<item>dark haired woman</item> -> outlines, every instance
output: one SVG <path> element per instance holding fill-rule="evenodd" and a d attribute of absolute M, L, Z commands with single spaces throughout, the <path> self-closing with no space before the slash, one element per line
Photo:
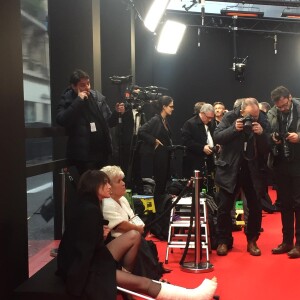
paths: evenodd
<path fill-rule="evenodd" d="M 88 300 L 115 300 L 117 291 L 116 287 L 117 285 L 121 287 L 145 294 L 157 299 L 183 299 L 211 299 L 216 288 L 217 284 L 215 277 L 211 280 L 205 279 L 201 285 L 194 289 L 186 289 L 181 287 L 155 282 L 150 279 L 129 274 L 133 268 L 137 251 L 140 243 L 141 236 L 137 231 L 133 230 L 127 232 L 112 241 L 105 246 L 104 241 L 103 226 L 105 222 L 101 213 L 99 203 L 104 198 L 110 196 L 110 186 L 108 177 L 105 173 L 97 170 L 88 170 L 81 176 L 78 187 L 79 199 L 72 211 L 69 222 L 59 247 L 58 256 L 58 269 L 57 274 L 65 280 L 67 290 L 72 296 L 83 297 Z M 117 263 L 121 260 L 126 271 L 117 269 Z"/>
<path fill-rule="evenodd" d="M 151 118 L 148 122 L 141 126 L 138 132 L 139 139 L 143 141 L 140 147 L 141 165 L 141 178 L 149 177 L 149 178 L 153 177 L 156 183 L 154 196 L 155 200 L 156 210 L 160 211 L 159 203 L 160 205 L 159 197 L 165 193 L 166 185 L 170 177 L 170 164 L 171 152 L 168 146 L 172 146 L 171 132 L 168 124 L 167 119 L 173 112 L 174 108 L 174 100 L 169 96 L 162 96 L 158 101 L 158 106 L 160 113 Z"/>

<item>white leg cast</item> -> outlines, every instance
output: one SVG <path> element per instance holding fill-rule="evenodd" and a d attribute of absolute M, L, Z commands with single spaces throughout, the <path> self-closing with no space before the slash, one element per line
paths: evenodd
<path fill-rule="evenodd" d="M 212 299 L 213 296 L 217 287 L 217 282 L 214 280 L 205 279 L 197 288 L 192 289 L 188 289 L 181 287 L 169 284 L 161 283 L 161 289 L 156 299 L 159 300 L 208 300 Z"/>

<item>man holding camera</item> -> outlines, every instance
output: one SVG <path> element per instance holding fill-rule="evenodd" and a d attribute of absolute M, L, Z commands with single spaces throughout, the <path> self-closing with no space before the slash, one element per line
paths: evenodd
<path fill-rule="evenodd" d="M 218 200 L 217 233 L 218 245 L 217 250 L 217 254 L 221 256 L 227 255 L 229 249 L 231 249 L 233 244 L 232 229 L 231 210 L 237 194 L 242 187 L 246 198 L 249 212 L 247 227 L 245 231 L 247 238 L 247 251 L 254 256 L 260 256 L 261 252 L 256 243 L 260 233 L 262 215 L 261 206 L 259 195 L 264 192 L 262 181 L 260 179 L 260 166 L 262 157 L 265 157 L 269 150 L 268 138 L 270 133 L 270 126 L 265 115 L 260 112 L 257 100 L 253 98 L 244 98 L 239 106 L 225 114 L 214 133 L 214 141 L 221 145 L 221 152 L 217 164 L 215 183 L 219 187 Z"/>
<path fill-rule="evenodd" d="M 213 154 L 217 151 L 212 138 L 214 128 L 212 122 L 214 118 L 214 107 L 210 104 L 206 103 L 201 106 L 200 112 L 185 122 L 182 129 L 182 139 L 183 145 L 187 147 L 186 154 L 183 159 L 183 173 L 184 177 L 189 178 L 194 175 L 194 170 L 200 170 L 201 174 L 210 175 L 214 170 L 214 158 Z M 212 180 L 208 180 L 208 193 L 211 193 L 214 183 Z"/>
<path fill-rule="evenodd" d="M 272 254 L 280 254 L 287 253 L 290 258 L 300 258 L 300 103 L 295 99 L 293 99 L 288 89 L 282 86 L 279 86 L 271 92 L 271 98 L 275 105 L 268 113 L 268 118 L 271 125 L 271 137 L 273 144 L 272 150 L 270 154 L 269 165 L 273 169 L 277 186 L 277 195 L 281 205 L 281 214 L 283 238 L 282 243 L 272 250 Z M 294 244 L 294 234 L 295 236 L 295 247 Z"/>

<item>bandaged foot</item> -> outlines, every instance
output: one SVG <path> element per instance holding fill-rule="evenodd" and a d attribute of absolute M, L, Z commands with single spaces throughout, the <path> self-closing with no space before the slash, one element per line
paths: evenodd
<path fill-rule="evenodd" d="M 212 299 L 217 287 L 217 280 L 214 276 L 211 280 L 207 279 L 204 280 L 201 285 L 200 284 L 197 288 L 191 289 L 189 289 L 178 286 L 167 284 L 162 283 L 161 285 L 161 289 L 156 299 L 159 300 L 208 300 Z"/>

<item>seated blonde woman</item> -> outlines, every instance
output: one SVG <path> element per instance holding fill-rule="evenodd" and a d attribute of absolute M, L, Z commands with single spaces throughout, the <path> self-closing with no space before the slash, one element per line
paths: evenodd
<path fill-rule="evenodd" d="M 124 180 L 124 174 L 119 166 L 106 166 L 100 170 L 107 174 L 110 180 L 111 188 L 111 198 L 105 198 L 102 202 L 102 211 L 104 218 L 109 221 L 108 227 L 111 231 L 111 237 L 115 238 L 133 229 L 137 231 L 142 235 L 144 231 L 144 223 L 140 220 L 143 224 L 138 226 L 139 225 L 132 224 L 130 220 L 134 215 L 134 213 L 124 195 L 126 191 Z M 134 268 L 132 272 L 133 274 L 142 276 L 157 280 L 161 278 L 163 273 L 171 271 L 163 268 L 162 263 L 159 262 L 156 250 L 157 250 L 155 245 L 152 241 L 148 241 L 141 237 L 141 241 Z M 110 238 L 106 240 L 109 242 Z"/>
<path fill-rule="evenodd" d="M 130 206 L 128 201 L 125 197 L 126 189 L 124 180 L 124 174 L 120 167 L 116 166 L 107 166 L 100 169 L 109 176 L 111 187 L 111 198 L 107 198 L 103 199 L 102 206 L 102 211 L 104 218 L 109 221 L 108 227 L 111 229 L 111 236 L 115 238 L 126 232 L 130 230 L 135 230 L 142 234 L 144 231 L 144 224 L 137 226 L 139 225 L 132 224 L 129 220 L 134 217 L 134 213 Z"/>

